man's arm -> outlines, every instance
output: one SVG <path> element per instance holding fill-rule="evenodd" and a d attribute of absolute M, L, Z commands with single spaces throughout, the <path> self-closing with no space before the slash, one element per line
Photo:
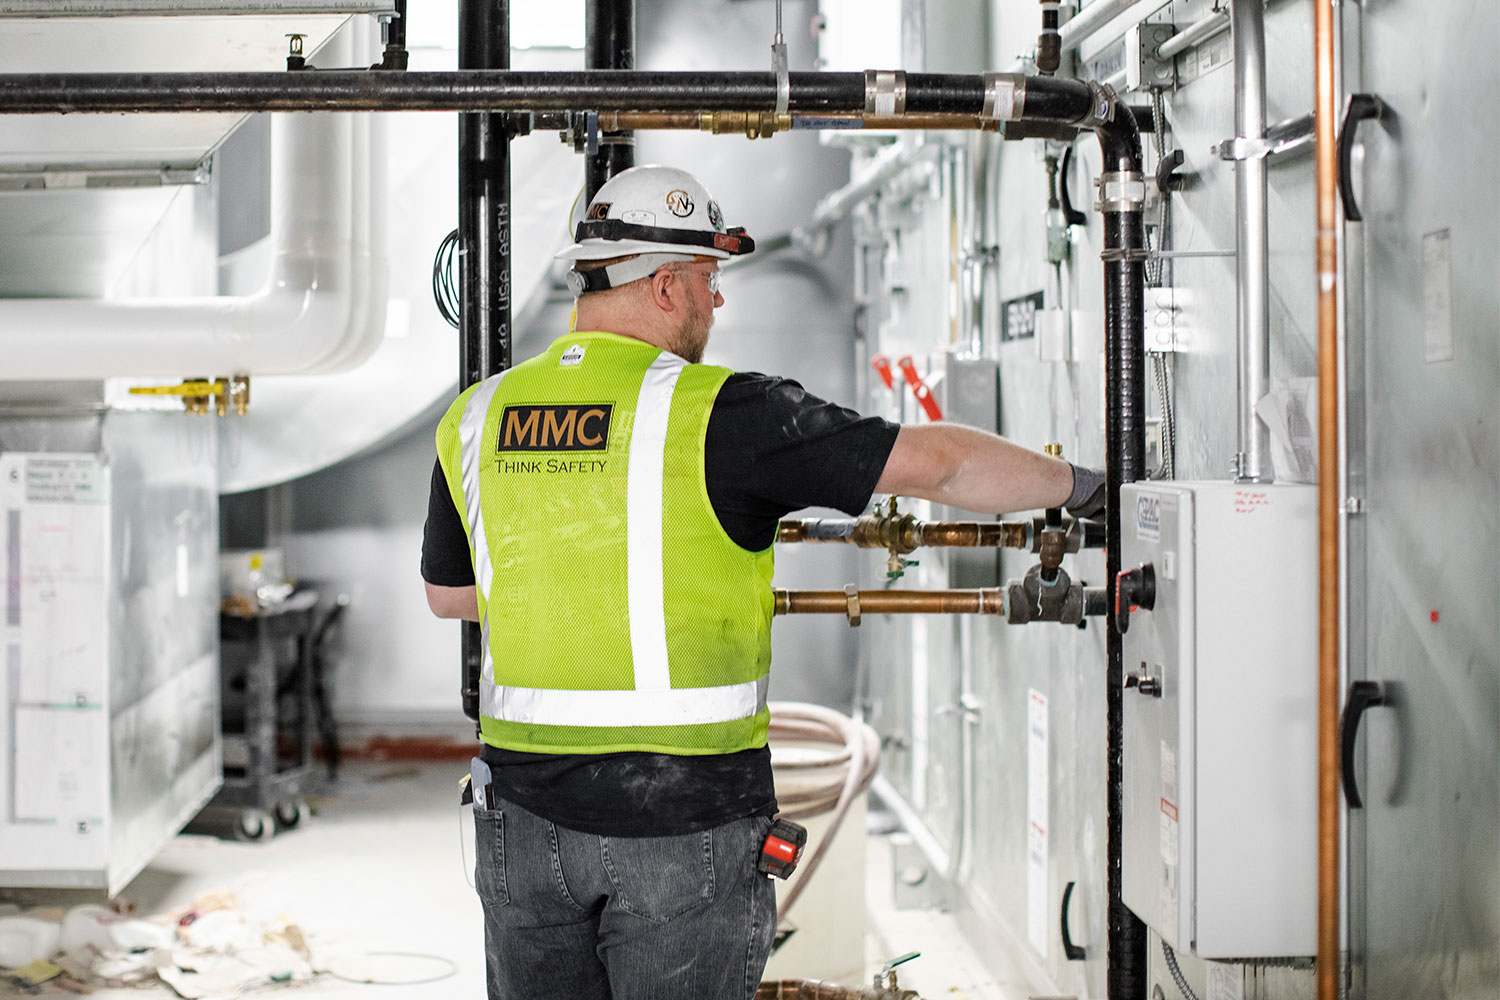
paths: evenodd
<path fill-rule="evenodd" d="M 437 617 L 479 622 L 476 586 L 440 586 L 424 581 L 429 607 Z"/>
<path fill-rule="evenodd" d="M 1069 501 L 1074 489 L 1074 474 L 1069 462 L 1026 449 L 997 435 L 964 425 L 942 423 L 901 428 L 874 492 L 922 498 L 974 512 L 990 514 L 1059 506 Z"/>

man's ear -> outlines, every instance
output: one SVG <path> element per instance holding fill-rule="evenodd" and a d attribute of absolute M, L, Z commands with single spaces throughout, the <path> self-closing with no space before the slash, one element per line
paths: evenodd
<path fill-rule="evenodd" d="M 672 313 L 678 310 L 677 290 L 674 284 L 676 277 L 672 270 L 664 268 L 648 279 L 648 294 L 653 305 L 662 312 Z"/>

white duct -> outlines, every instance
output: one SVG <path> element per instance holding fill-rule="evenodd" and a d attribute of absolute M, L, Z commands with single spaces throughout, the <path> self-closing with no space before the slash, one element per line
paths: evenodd
<path fill-rule="evenodd" d="M 328 373 L 345 370 L 362 362 L 379 346 L 384 333 L 387 296 L 383 130 L 366 114 L 276 114 L 272 124 L 272 267 L 264 288 L 246 297 L 116 299 L 0 299 L 0 380 L 100 379 L 121 376 L 159 378 Z M 353 58 L 345 31 L 323 50 L 334 60 Z"/>

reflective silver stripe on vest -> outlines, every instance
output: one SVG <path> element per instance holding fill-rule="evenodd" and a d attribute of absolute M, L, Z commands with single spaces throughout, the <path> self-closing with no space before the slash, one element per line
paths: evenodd
<path fill-rule="evenodd" d="M 610 727 L 631 726 L 680 726 L 729 722 L 752 717 L 766 706 L 769 676 L 754 681 L 718 687 L 665 690 L 574 690 L 501 687 L 491 681 L 481 682 L 481 715 L 507 722 L 542 725 Z"/>
<path fill-rule="evenodd" d="M 666 630 L 663 559 L 663 475 L 668 426 L 675 387 L 686 361 L 664 350 L 647 370 L 638 397 L 631 436 L 627 485 L 627 582 L 628 618 L 636 689 L 665 692 L 671 689 Z M 620 716 L 614 724 L 643 724 L 628 716 Z"/>
<path fill-rule="evenodd" d="M 482 680 L 493 682 L 493 662 L 489 641 L 488 605 L 492 579 L 491 555 L 485 532 L 481 502 L 480 474 L 484 458 L 483 433 L 491 402 L 506 372 L 501 372 L 484 380 L 471 396 L 465 407 L 459 423 L 461 481 L 465 500 L 477 587 L 485 609 L 482 619 Z"/>

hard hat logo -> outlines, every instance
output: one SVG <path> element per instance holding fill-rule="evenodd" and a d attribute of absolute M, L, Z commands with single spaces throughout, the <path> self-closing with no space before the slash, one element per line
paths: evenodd
<path fill-rule="evenodd" d="M 608 219 L 608 214 L 611 207 L 610 203 L 604 202 L 596 202 L 587 208 L 586 219 L 593 221 Z"/>
<path fill-rule="evenodd" d="M 665 200 L 668 208 L 676 217 L 685 218 L 693 213 L 695 206 L 694 202 L 687 192 L 681 189 L 675 189 L 667 193 Z"/>
<path fill-rule="evenodd" d="M 720 209 L 716 201 L 710 200 L 708 204 L 708 215 L 709 221 L 714 230 L 721 233 L 724 231 L 723 217 Z"/>

